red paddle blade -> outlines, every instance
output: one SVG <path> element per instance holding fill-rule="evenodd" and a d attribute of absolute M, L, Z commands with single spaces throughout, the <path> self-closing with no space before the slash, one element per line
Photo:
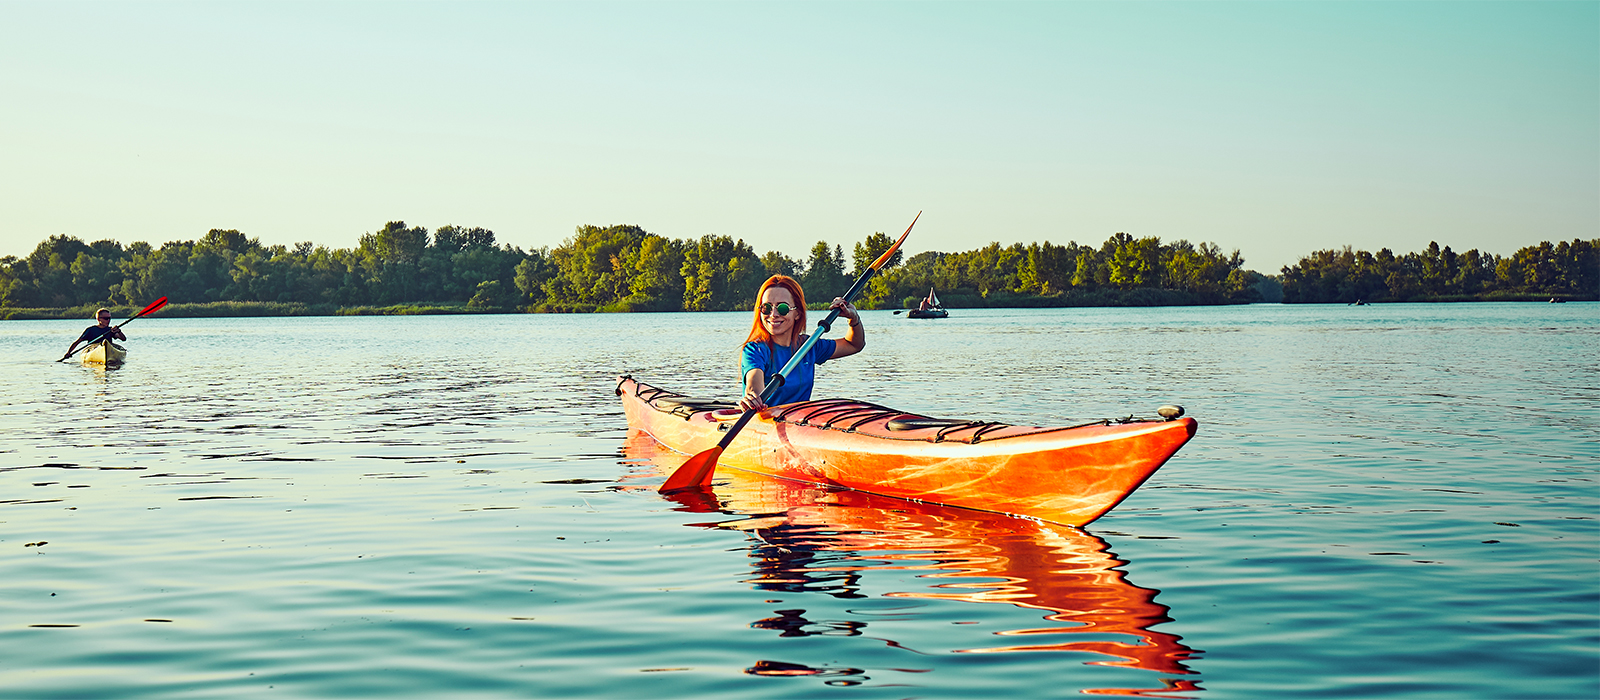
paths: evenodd
<path fill-rule="evenodd" d="M 145 307 L 135 316 L 141 316 L 155 311 L 165 306 L 168 302 L 168 298 L 163 296 Z"/>
<path fill-rule="evenodd" d="M 902 245 L 909 235 L 916 222 L 920 217 L 920 210 L 914 219 L 900 238 L 873 262 L 869 267 L 874 270 L 879 270 L 894 254 Z"/>
<path fill-rule="evenodd" d="M 722 446 L 716 446 L 693 456 L 675 471 L 658 490 L 661 494 L 685 489 L 708 487 L 715 472 L 717 461 L 723 451 Z"/>

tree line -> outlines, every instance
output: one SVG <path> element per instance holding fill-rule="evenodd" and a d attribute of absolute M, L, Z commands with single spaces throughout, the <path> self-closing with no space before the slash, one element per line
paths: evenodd
<path fill-rule="evenodd" d="M 874 232 L 850 247 L 818 240 L 803 261 L 772 250 L 759 254 L 744 241 L 718 235 L 673 240 L 633 225 L 581 226 L 558 247 L 527 250 L 499 243 L 490 229 L 449 225 L 433 230 L 396 221 L 361 236 L 356 248 L 338 249 L 306 243 L 266 246 L 236 230 L 213 229 L 197 240 L 123 245 L 110 239 L 86 243 L 72 236 L 49 236 L 28 257 L 0 257 L 0 308 L 61 308 L 103 304 L 138 306 L 165 295 L 175 304 L 268 303 L 323 308 L 441 304 L 486 311 L 711 311 L 749 308 L 763 280 L 778 272 L 801 279 L 810 302 L 818 305 L 838 295 L 894 242 L 886 233 Z M 1596 289 L 1595 241 L 1543 243 L 1502 259 L 1473 250 L 1461 255 L 1437 247 L 1398 257 L 1389 252 L 1318 251 L 1276 277 L 1244 269 L 1239 252 L 1224 253 L 1216 246 L 1116 233 L 1097 246 L 1070 243 L 991 244 L 961 253 L 925 252 L 907 258 L 898 251 L 857 302 L 864 308 L 910 307 L 931 288 L 951 307 L 1021 306 L 1218 304 L 1269 301 L 1308 302 L 1401 300 L 1513 290 L 1518 292 L 1590 294 Z"/>
<path fill-rule="evenodd" d="M 50 236 L 25 257 L 0 257 L 0 307 L 57 308 L 106 303 L 137 306 L 163 295 L 175 303 L 267 302 L 340 307 L 440 303 L 485 310 L 570 311 L 710 311 L 748 308 L 766 277 L 780 273 L 801 279 L 810 300 L 820 304 L 839 294 L 894 242 L 889 235 L 876 231 L 850 247 L 818 240 L 804 261 L 773 251 L 759 254 L 745 241 L 719 235 L 674 240 L 633 225 L 581 226 L 559 246 L 526 251 L 497 243 L 491 230 L 450 225 L 433 231 L 397 221 L 362 236 L 356 248 L 335 249 L 308 243 L 266 246 L 238 231 L 213 229 L 198 240 L 168 242 L 157 248 L 141 241 L 125 246 L 111 239 L 86 243 L 72 236 Z M 857 302 L 866 309 L 912 304 L 932 287 L 951 306 L 989 306 L 1142 303 L 1227 303 L 1259 300 L 1262 275 L 1244 270 L 1238 252 L 1226 256 L 1212 244 L 1169 243 L 1117 233 L 1099 246 L 995 243 L 962 253 L 924 252 L 906 259 L 899 251 Z"/>
<path fill-rule="evenodd" d="M 421 301 L 462 303 L 486 309 L 517 305 L 518 297 L 513 282 L 517 267 L 531 256 L 515 247 L 497 245 L 492 230 L 447 226 L 431 231 L 393 221 L 376 232 L 363 235 L 355 249 L 334 249 L 309 243 L 266 246 L 236 230 L 213 229 L 198 240 L 168 242 L 157 248 L 141 241 L 125 246 L 111 239 L 86 243 L 73 236 L 50 236 L 25 258 L 0 257 L 0 307 L 65 307 L 104 303 L 138 306 L 164 295 L 176 304 L 233 301 L 342 306 L 406 304 Z"/>
<path fill-rule="evenodd" d="M 1432 241 L 1424 251 L 1397 255 L 1385 247 L 1375 254 L 1346 247 L 1340 250 L 1321 250 L 1301 259 L 1295 266 L 1282 268 L 1281 282 L 1285 303 L 1353 303 L 1359 301 L 1403 301 L 1555 298 L 1593 300 L 1600 298 L 1600 239 L 1570 241 L 1523 247 L 1510 256 L 1500 257 L 1473 249 L 1459 254 Z"/>

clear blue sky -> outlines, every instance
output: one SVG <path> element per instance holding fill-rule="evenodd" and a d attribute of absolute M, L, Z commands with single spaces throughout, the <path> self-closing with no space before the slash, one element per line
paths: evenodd
<path fill-rule="evenodd" d="M 993 241 L 1097 244 L 1113 233 L 1213 242 L 1269 273 L 1320 247 L 1417 250 L 1429 242 L 1504 254 L 1537 241 L 1600 236 L 1600 2 L 662 3 L 0 2 L 0 255 L 24 255 L 49 234 L 148 242 L 196 239 L 212 228 L 236 228 L 271 245 L 304 241 L 345 248 L 387 221 L 488 227 L 521 248 L 559 245 L 577 225 L 631 223 L 676 239 L 719 233 L 802 259 L 817 239 L 849 245 L 873 231 L 900 232 L 918 210 L 926 211 L 907 250 L 967 250 Z"/>

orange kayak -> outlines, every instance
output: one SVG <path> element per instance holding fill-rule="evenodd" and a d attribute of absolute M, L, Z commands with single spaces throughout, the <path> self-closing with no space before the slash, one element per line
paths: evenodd
<path fill-rule="evenodd" d="M 720 456 L 719 465 L 791 480 L 906 499 L 1001 513 L 1075 526 L 1088 524 L 1124 500 L 1194 435 L 1197 425 L 1193 418 L 1104 420 L 1070 427 L 1029 427 L 979 421 L 936 419 L 849 399 L 825 399 L 770 407 L 758 413 Z M 728 426 L 742 415 L 732 403 L 684 396 L 622 376 L 616 386 L 632 430 L 647 434 L 665 447 L 688 455 L 714 447 Z"/>

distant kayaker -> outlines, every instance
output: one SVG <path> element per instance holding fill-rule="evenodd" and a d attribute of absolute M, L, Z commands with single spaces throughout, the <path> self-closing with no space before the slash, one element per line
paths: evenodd
<path fill-rule="evenodd" d="M 799 281 L 787 276 L 775 275 L 764 282 L 758 295 L 751 332 L 743 346 L 741 371 L 746 391 L 738 403 L 742 410 L 758 410 L 768 406 L 760 400 L 768 377 L 779 372 L 808 337 L 801 332 L 808 327 L 804 293 Z M 810 349 L 807 356 L 787 376 L 783 385 L 772 398 L 771 406 L 810 400 L 814 382 L 816 365 L 860 352 L 865 346 L 864 326 L 857 310 L 843 299 L 835 297 L 829 308 L 838 309 L 850 325 L 841 339 L 820 338 Z"/>
<path fill-rule="evenodd" d="M 99 308 L 96 312 L 96 325 L 88 327 L 69 347 L 66 355 L 71 355 L 77 348 L 80 343 L 93 344 L 108 336 L 116 340 L 126 340 L 124 333 L 118 328 L 111 327 L 110 322 L 112 317 L 109 308 Z"/>

